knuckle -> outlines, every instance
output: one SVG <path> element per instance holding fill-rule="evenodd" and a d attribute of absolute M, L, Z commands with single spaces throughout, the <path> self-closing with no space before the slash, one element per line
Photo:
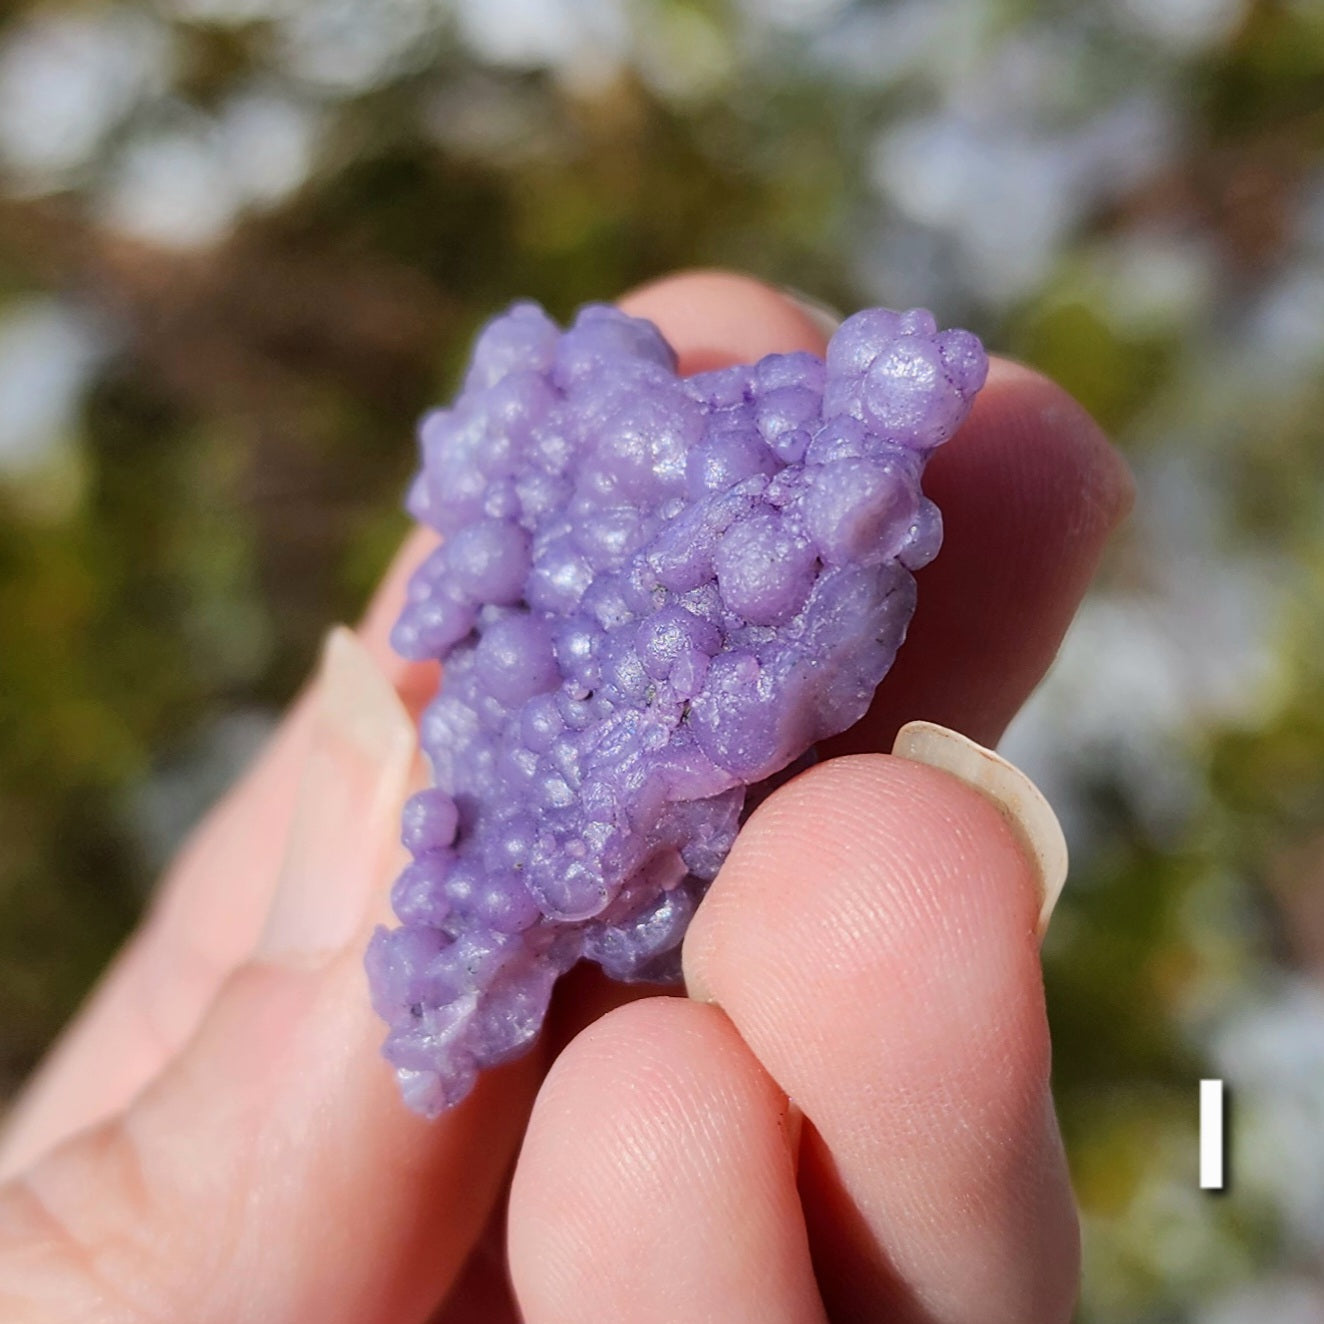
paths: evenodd
<path fill-rule="evenodd" d="M 0 1317 L 15 1324 L 49 1324 L 58 1319 L 95 1319 L 101 1324 L 167 1324 L 183 1317 L 179 1292 L 184 1286 L 170 1271 L 171 1228 L 182 1221 L 169 1215 L 167 1194 L 153 1185 L 140 1147 L 128 1125 L 118 1117 L 81 1136 L 0 1189 Z"/>

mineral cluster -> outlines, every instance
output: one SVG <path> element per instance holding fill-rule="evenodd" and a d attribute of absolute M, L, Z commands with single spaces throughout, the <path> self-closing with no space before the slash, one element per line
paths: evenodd
<path fill-rule="evenodd" d="M 981 343 L 965 330 L 938 331 L 929 312 L 869 310 L 849 318 L 833 336 L 825 361 L 805 352 L 769 356 L 755 364 L 678 377 L 676 356 L 654 325 L 605 306 L 586 306 L 564 333 L 535 304 L 518 303 L 482 331 L 459 399 L 421 422 L 421 464 L 408 509 L 444 539 L 414 576 L 392 643 L 408 659 L 442 659 L 445 678 L 420 727 L 436 783 L 406 804 L 403 838 L 413 858 L 392 892 L 400 928 L 377 930 L 366 956 L 375 1006 L 390 1028 L 385 1048 L 410 1107 L 432 1116 L 466 1096 L 479 1070 L 521 1054 L 539 1033 L 556 977 L 583 958 L 620 980 L 675 980 L 685 927 L 731 846 L 748 796 L 814 745 L 860 719 L 901 643 L 916 600 L 912 572 L 939 550 L 941 517 L 919 486 L 926 459 L 963 421 L 988 369 Z"/>

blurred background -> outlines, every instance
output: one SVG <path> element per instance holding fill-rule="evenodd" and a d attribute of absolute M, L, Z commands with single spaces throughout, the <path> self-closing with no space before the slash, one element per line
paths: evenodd
<path fill-rule="evenodd" d="M 1305 0 L 897 0 L 161 0 L 106 4 L 9 4 L 0 37 L 0 1095 L 12 1093 L 132 924 L 180 836 L 254 752 L 311 663 L 327 625 L 355 617 L 401 534 L 415 418 L 450 392 L 475 328 L 514 296 L 537 297 L 557 316 L 683 264 L 729 264 L 850 308 L 921 303 L 1058 378 L 1115 434 L 1139 473 L 1139 507 L 1050 677 L 1005 744 L 1059 806 L 1073 847 L 1074 877 L 1047 945 L 1057 1089 L 1087 1230 L 1083 1321 L 1324 1322 L 1324 401 L 1324 6 Z M 1226 1076 L 1233 1098 L 1232 1191 L 1218 1198 L 1197 1190 L 1197 1088 L 1200 1075 Z"/>

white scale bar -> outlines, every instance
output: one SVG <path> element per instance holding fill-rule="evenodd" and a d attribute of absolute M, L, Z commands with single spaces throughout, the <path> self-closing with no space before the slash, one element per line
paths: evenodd
<path fill-rule="evenodd" d="M 1207 1190 L 1222 1190 L 1224 1185 L 1224 1082 L 1220 1079 L 1202 1079 L 1200 1083 L 1200 1188 Z"/>

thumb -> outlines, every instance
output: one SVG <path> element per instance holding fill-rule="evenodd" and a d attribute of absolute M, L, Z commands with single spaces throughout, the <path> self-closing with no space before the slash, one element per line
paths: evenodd
<path fill-rule="evenodd" d="M 62 1146 L 0 1192 L 0 1318 L 22 1324 L 84 1319 L 103 1321 L 318 1321 L 322 1324 L 423 1320 L 445 1292 L 487 1219 L 518 1144 L 538 1075 L 537 1057 L 487 1075 L 466 1104 L 432 1125 L 406 1113 L 377 1047 L 382 1033 L 369 1004 L 360 954 L 400 859 L 396 836 L 400 807 L 416 773 L 414 728 L 390 684 L 348 630 L 337 630 L 328 642 L 311 738 L 280 881 L 257 951 L 224 984 L 194 1037 L 149 1088 L 124 1111 Z"/>

